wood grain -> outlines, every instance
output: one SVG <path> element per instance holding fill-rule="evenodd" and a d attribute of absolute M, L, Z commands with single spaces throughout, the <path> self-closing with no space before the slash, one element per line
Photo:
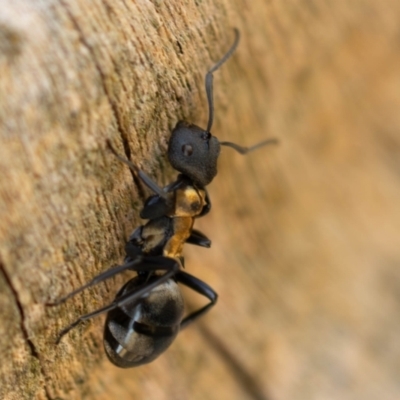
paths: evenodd
<path fill-rule="evenodd" d="M 400 341 L 400 240 L 400 149 L 400 54 L 399 49 L 400 3 L 395 1 L 323 2 L 207 1 L 73 1 L 49 2 L 0 0 L 0 358 L 0 397 L 6 399 L 181 399 L 399 399 Z M 97 318 L 72 331 L 55 347 L 55 334 L 75 318 L 110 301 L 126 277 L 120 277 L 85 292 L 58 308 L 45 306 L 121 260 L 127 235 L 140 223 L 138 217 L 143 195 L 133 183 L 131 174 L 106 148 L 107 138 L 161 184 L 172 181 L 174 173 L 164 158 L 169 132 L 181 118 L 205 126 L 207 117 L 203 74 L 230 46 L 235 26 L 243 36 L 237 53 L 215 76 L 215 124 L 212 131 L 218 138 L 248 145 L 271 136 L 280 138 L 280 144 L 244 157 L 224 148 L 216 179 L 210 186 L 213 211 L 196 225 L 214 241 L 210 250 L 186 246 L 186 269 L 210 284 L 220 295 L 218 304 L 202 321 L 181 333 L 170 349 L 155 362 L 142 368 L 121 371 L 107 362 L 102 347 L 102 318 Z M 185 290 L 189 309 L 203 301 Z"/>

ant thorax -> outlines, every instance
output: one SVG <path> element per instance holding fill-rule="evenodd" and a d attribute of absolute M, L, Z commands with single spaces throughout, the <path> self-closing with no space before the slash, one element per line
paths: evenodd
<path fill-rule="evenodd" d="M 171 218 L 171 235 L 164 245 L 163 250 L 163 255 L 170 258 L 179 259 L 182 255 L 184 245 L 191 234 L 196 217 L 200 216 L 205 208 L 208 206 L 206 190 L 198 188 L 193 184 L 186 182 L 172 192 L 174 207 L 171 208 L 171 212 L 166 215 Z"/>
<path fill-rule="evenodd" d="M 179 260 L 182 256 L 183 248 L 186 241 L 190 236 L 193 228 L 194 222 L 194 217 L 177 217 L 171 219 L 173 234 L 170 238 L 165 244 L 163 251 L 163 256 L 173 258 Z"/>
<path fill-rule="evenodd" d="M 202 212 L 204 208 L 207 204 L 206 197 L 206 191 L 203 189 L 199 189 L 193 185 L 187 184 L 174 191 L 174 202 L 175 206 L 173 212 L 167 216 L 174 217 L 190 217 L 194 218 L 199 216 Z"/>

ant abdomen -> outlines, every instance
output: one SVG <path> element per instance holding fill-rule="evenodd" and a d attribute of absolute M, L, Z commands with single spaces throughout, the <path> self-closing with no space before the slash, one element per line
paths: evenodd
<path fill-rule="evenodd" d="M 155 288 L 140 299 L 124 305 L 109 312 L 106 320 L 104 334 L 104 347 L 107 355 L 111 362 L 122 368 L 128 368 L 148 363 L 152 361 L 168 348 L 179 332 L 180 325 L 184 314 L 184 301 L 180 290 L 177 284 L 172 278 Z M 155 277 L 138 276 L 127 282 L 117 295 L 116 299 L 124 294 L 132 292 L 143 286 L 152 282 Z"/>

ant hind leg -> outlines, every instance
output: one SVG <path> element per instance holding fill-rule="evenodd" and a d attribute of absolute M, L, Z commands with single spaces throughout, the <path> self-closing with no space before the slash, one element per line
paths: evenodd
<path fill-rule="evenodd" d="M 209 299 L 210 302 L 196 311 L 193 312 L 186 316 L 181 323 L 181 329 L 186 327 L 207 312 L 210 308 L 216 304 L 218 297 L 217 293 L 207 284 L 199 279 L 183 271 L 179 271 L 176 275 L 176 279 L 177 281 Z"/>
<path fill-rule="evenodd" d="M 113 270 L 118 269 L 118 272 L 114 271 L 107 271 L 93 279 L 92 281 L 73 292 L 73 294 L 69 295 L 62 299 L 63 301 L 86 288 L 109 278 L 126 269 L 131 269 L 140 272 L 152 272 L 165 270 L 166 272 L 150 282 L 146 282 L 134 291 L 126 294 L 117 298 L 110 304 L 92 312 L 81 316 L 76 320 L 61 331 L 58 335 L 55 343 L 58 344 L 63 336 L 79 324 L 84 321 L 108 312 L 127 303 L 135 301 L 148 293 L 156 287 L 168 280 L 178 272 L 180 268 L 179 262 L 171 258 L 160 256 L 155 256 L 153 257 L 143 257 L 140 262 L 131 262 L 115 268 Z"/>

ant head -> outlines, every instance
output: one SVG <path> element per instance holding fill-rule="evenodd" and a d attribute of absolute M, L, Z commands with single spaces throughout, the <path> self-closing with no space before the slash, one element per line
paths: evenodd
<path fill-rule="evenodd" d="M 217 174 L 217 161 L 220 151 L 220 143 L 217 138 L 212 136 L 210 132 L 213 122 L 214 113 L 213 98 L 213 74 L 231 55 L 236 48 L 239 41 L 239 31 L 235 28 L 235 40 L 232 46 L 219 62 L 212 67 L 206 74 L 205 81 L 206 91 L 209 109 L 209 118 L 206 131 L 197 126 L 182 121 L 177 124 L 173 131 L 169 142 L 168 153 L 169 160 L 173 168 L 192 179 L 194 183 L 204 187 L 210 183 Z"/>
<path fill-rule="evenodd" d="M 168 157 L 172 167 L 187 176 L 199 185 L 204 187 L 210 183 L 217 174 L 217 161 L 220 151 L 220 144 L 217 138 L 213 136 L 208 132 L 195 125 L 180 121 L 176 126 L 172 132 L 168 148 Z"/>

